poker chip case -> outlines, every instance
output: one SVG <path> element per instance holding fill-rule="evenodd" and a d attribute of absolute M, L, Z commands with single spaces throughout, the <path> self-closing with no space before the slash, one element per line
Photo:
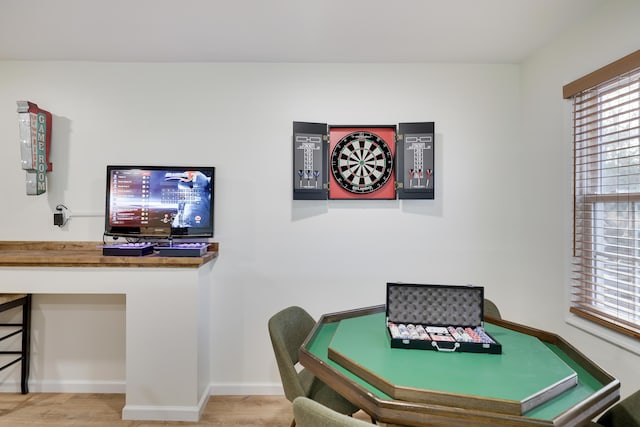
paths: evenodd
<path fill-rule="evenodd" d="M 502 345 L 483 329 L 484 313 L 484 288 L 480 286 L 465 286 L 422 284 L 387 283 L 386 304 L 386 327 L 392 348 L 432 350 L 448 352 L 464 352 L 502 354 Z"/>

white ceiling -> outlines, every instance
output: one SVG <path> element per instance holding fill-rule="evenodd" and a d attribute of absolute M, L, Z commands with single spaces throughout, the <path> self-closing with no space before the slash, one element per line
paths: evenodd
<path fill-rule="evenodd" d="M 439 62 L 518 63 L 568 28 L 606 5 L 607 0 L 280 0 L 0 0 L 0 60 L 49 60 L 207 62 Z"/>

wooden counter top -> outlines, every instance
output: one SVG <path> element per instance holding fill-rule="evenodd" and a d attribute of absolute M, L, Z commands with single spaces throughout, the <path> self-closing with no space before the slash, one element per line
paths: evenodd
<path fill-rule="evenodd" d="M 0 241 L 0 266 L 41 267 L 148 267 L 181 268 L 197 268 L 217 257 L 218 253 L 218 242 L 210 243 L 207 254 L 201 257 L 166 257 L 153 254 L 142 256 L 102 256 L 102 250 L 103 242 L 53 241 Z"/>

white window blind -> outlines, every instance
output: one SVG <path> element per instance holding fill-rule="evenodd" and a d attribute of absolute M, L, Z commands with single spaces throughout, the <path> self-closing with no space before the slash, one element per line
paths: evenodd
<path fill-rule="evenodd" d="M 573 271 L 571 312 L 640 339 L 640 68 L 636 68 L 573 94 L 574 146 L 574 265 Z"/>

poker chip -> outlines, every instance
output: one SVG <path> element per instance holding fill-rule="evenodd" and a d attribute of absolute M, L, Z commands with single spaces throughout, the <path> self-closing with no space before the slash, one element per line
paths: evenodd
<path fill-rule="evenodd" d="M 483 327 L 479 326 L 474 328 L 468 327 L 458 327 L 450 326 L 446 327 L 416 324 L 411 323 L 407 324 L 389 322 L 388 327 L 390 334 L 393 339 L 411 340 L 426 340 L 446 342 L 474 343 L 491 344 L 497 344 L 486 332 Z"/>

